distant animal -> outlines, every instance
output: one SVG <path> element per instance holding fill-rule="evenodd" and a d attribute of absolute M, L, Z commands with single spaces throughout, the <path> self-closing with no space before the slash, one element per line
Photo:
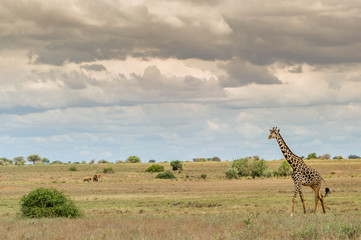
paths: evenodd
<path fill-rule="evenodd" d="M 82 181 L 86 182 L 90 182 L 92 179 L 92 177 L 86 177 L 82 179 L 84 180 Z"/>
<path fill-rule="evenodd" d="M 93 179 L 93 182 L 97 182 L 102 175 L 98 173 L 99 174 L 95 174 L 92 179 Z"/>
<path fill-rule="evenodd" d="M 328 188 L 325 189 L 325 196 L 320 193 L 321 184 L 324 180 L 318 172 L 310 167 L 306 165 L 303 159 L 294 154 L 288 147 L 280 134 L 280 130 L 274 127 L 273 129 L 269 130 L 270 132 L 269 139 L 275 138 L 276 139 L 283 154 L 286 159 L 292 168 L 293 169 L 292 178 L 294 182 L 295 189 L 293 197 L 293 203 L 291 212 L 291 216 L 293 216 L 296 197 L 298 192 L 302 202 L 304 213 L 306 216 L 306 211 L 304 199 L 301 187 L 301 185 L 306 186 L 310 186 L 314 190 L 315 194 L 315 208 L 314 212 L 316 215 L 317 206 L 319 199 L 322 205 L 323 213 L 325 213 L 324 198 L 326 195 L 330 193 L 330 189 Z"/>

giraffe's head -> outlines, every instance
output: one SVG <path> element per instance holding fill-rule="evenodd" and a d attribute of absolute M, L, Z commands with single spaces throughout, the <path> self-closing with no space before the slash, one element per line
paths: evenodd
<path fill-rule="evenodd" d="M 268 138 L 271 139 L 272 138 L 276 138 L 279 134 L 280 130 L 278 129 L 276 128 L 278 127 L 272 127 L 274 128 L 269 130 L 270 132 L 270 134 Z"/>

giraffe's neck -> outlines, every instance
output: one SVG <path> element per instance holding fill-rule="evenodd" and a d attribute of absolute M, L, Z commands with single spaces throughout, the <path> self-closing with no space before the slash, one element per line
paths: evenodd
<path fill-rule="evenodd" d="M 285 158 L 289 163 L 292 168 L 293 168 L 298 165 L 303 163 L 303 160 L 292 152 L 289 148 L 280 134 L 278 134 L 276 138 L 276 139 L 283 154 Z"/>

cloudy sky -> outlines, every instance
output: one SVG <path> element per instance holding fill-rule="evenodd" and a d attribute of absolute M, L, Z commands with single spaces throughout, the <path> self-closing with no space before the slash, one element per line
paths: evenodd
<path fill-rule="evenodd" d="M 294 153 L 306 156 L 310 153 L 340 155 L 361 154 L 361 1 L 310 1 L 231 1 L 215 0 L 141 1 L 116 1 L 34 0 L 22 1 L 2 0 L 0 7 L 0 156 L 9 158 L 38 154 L 51 160 L 72 161 L 84 161 L 105 159 L 109 161 L 123 160 L 132 155 L 138 155 L 144 163 L 151 159 L 159 161 L 172 160 L 190 160 L 196 157 L 219 157 L 224 160 L 256 155 L 269 160 L 280 159 L 282 155 L 275 140 L 268 140 L 269 129 L 276 126 L 280 128 L 284 138 Z"/>

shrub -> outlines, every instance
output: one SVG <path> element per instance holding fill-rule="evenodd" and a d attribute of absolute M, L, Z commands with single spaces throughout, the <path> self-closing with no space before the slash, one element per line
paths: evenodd
<path fill-rule="evenodd" d="M 231 169 L 226 170 L 226 177 L 230 179 L 235 178 L 235 171 L 238 178 L 238 176 L 251 176 L 254 178 L 263 176 L 270 177 L 274 174 L 273 173 L 271 169 L 269 169 L 268 163 L 264 160 L 256 160 L 259 158 L 252 157 L 250 158 L 246 158 L 234 160 Z"/>
<path fill-rule="evenodd" d="M 288 176 L 292 174 L 292 169 L 288 162 L 285 159 L 278 168 L 275 173 L 275 175 L 280 176 Z"/>
<path fill-rule="evenodd" d="M 10 165 L 14 162 L 12 160 L 5 158 L 0 158 L 0 165 Z"/>
<path fill-rule="evenodd" d="M 308 154 L 308 155 L 306 159 L 316 159 L 317 158 L 317 154 L 315 153 L 312 153 Z"/>
<path fill-rule="evenodd" d="M 104 160 L 100 160 L 99 159 L 98 164 L 109 164 L 110 162 L 106 160 L 102 159 Z"/>
<path fill-rule="evenodd" d="M 255 162 L 254 160 L 251 166 L 251 172 L 252 178 L 264 176 L 266 176 L 266 174 L 265 173 L 268 168 L 268 165 L 265 160 L 256 160 Z"/>
<path fill-rule="evenodd" d="M 109 168 L 104 168 L 103 171 L 103 173 L 114 173 L 114 169 L 111 167 L 107 167 Z"/>
<path fill-rule="evenodd" d="M 79 170 L 75 167 L 77 166 L 71 166 L 69 169 L 69 171 L 77 171 Z"/>
<path fill-rule="evenodd" d="M 129 156 L 125 162 L 130 163 L 140 163 L 141 161 L 139 157 L 135 156 Z"/>
<path fill-rule="evenodd" d="M 55 189 L 49 188 L 37 188 L 28 194 L 23 196 L 20 201 L 21 207 L 21 211 L 23 216 L 28 218 L 57 217 L 63 217 L 74 218 L 82 216 L 82 214 L 78 208 L 74 204 L 72 200 L 71 200 L 61 192 Z"/>
<path fill-rule="evenodd" d="M 248 159 L 246 158 L 242 158 L 244 159 L 238 159 L 233 161 L 232 168 L 235 168 L 239 176 L 249 176 L 251 175 L 251 171 L 250 167 L 248 163 Z"/>
<path fill-rule="evenodd" d="M 182 165 L 181 161 L 177 160 L 173 161 L 172 160 L 170 164 L 172 167 L 173 171 L 180 170 L 182 170 Z"/>
<path fill-rule="evenodd" d="M 205 180 L 207 177 L 207 175 L 205 174 L 201 174 L 201 178 Z"/>
<path fill-rule="evenodd" d="M 156 164 L 154 164 L 152 165 L 145 170 L 147 172 L 162 172 L 164 171 L 164 167 L 160 165 Z"/>
<path fill-rule="evenodd" d="M 196 162 L 206 162 L 209 161 L 205 158 L 194 158 L 193 161 Z"/>
<path fill-rule="evenodd" d="M 168 171 L 165 172 L 161 173 L 159 173 L 156 177 L 156 178 L 165 179 L 171 179 L 176 178 L 172 172 Z"/>
<path fill-rule="evenodd" d="M 229 169 L 225 171 L 226 177 L 229 179 L 234 179 L 232 178 L 236 179 L 238 178 L 238 174 L 236 169 L 234 168 L 229 168 Z"/>
<path fill-rule="evenodd" d="M 220 162 L 222 160 L 218 157 L 216 156 L 212 158 L 209 160 L 212 161 Z"/>
<path fill-rule="evenodd" d="M 360 157 L 360 156 L 352 154 L 353 155 L 349 155 L 348 158 L 349 159 L 359 159 Z"/>

